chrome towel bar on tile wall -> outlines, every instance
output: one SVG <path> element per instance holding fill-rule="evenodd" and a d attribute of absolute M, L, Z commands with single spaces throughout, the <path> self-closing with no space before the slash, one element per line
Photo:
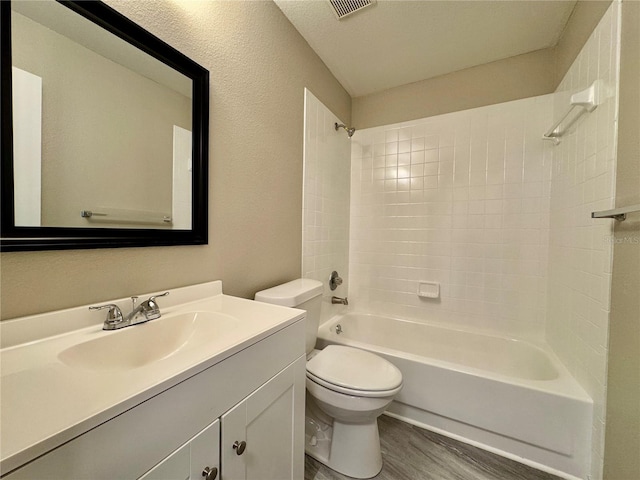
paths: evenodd
<path fill-rule="evenodd" d="M 591 86 L 584 90 L 573 94 L 570 99 L 570 108 L 561 119 L 543 134 L 543 139 L 553 141 L 555 146 L 560 143 L 560 139 L 564 134 L 584 113 L 589 113 L 596 109 L 598 105 L 599 97 L 600 81 L 596 80 Z M 577 108 L 581 109 L 574 113 L 574 111 Z M 568 120 L 567 123 L 562 123 Z"/>
<path fill-rule="evenodd" d="M 630 213 L 640 212 L 640 204 L 635 204 L 637 205 L 632 205 L 615 209 L 595 212 L 591 214 L 592 218 L 612 218 L 619 221 L 623 221 L 626 219 L 626 215 Z"/>

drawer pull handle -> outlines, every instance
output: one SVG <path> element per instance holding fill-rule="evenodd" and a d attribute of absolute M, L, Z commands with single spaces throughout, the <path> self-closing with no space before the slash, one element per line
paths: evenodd
<path fill-rule="evenodd" d="M 246 441 L 240 441 L 242 442 L 235 441 L 233 445 L 233 449 L 236 450 L 236 454 L 241 456 L 244 452 L 246 448 Z"/>
<path fill-rule="evenodd" d="M 215 467 L 211 468 L 209 467 L 205 467 L 202 473 L 202 476 L 205 477 L 205 480 L 215 480 L 217 476 L 219 470 Z"/>

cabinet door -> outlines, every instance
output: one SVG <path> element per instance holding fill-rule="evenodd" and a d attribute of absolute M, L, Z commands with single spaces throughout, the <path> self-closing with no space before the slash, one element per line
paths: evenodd
<path fill-rule="evenodd" d="M 222 417 L 222 437 L 221 444 L 222 478 L 226 480 L 298 480 L 304 477 L 304 427 L 305 357 L 300 358 L 275 376 Z"/>
<path fill-rule="evenodd" d="M 219 449 L 220 421 L 216 420 L 187 443 L 174 452 L 145 474 L 138 480 L 203 480 L 205 468 L 219 470 Z M 210 479 L 219 478 L 219 475 L 210 474 Z"/>
<path fill-rule="evenodd" d="M 190 458 L 189 445 L 187 444 L 174 452 L 140 478 L 139 480 L 189 480 L 190 472 Z"/>
<path fill-rule="evenodd" d="M 204 480 L 207 475 L 202 475 L 206 468 L 210 471 L 215 469 L 218 473 L 213 472 L 209 474 L 208 480 L 220 479 L 220 421 L 217 420 L 193 438 L 190 444 L 190 480 Z"/>

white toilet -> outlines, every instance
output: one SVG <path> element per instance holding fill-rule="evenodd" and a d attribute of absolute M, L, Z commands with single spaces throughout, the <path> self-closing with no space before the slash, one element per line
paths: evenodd
<path fill-rule="evenodd" d="M 255 300 L 263 302 L 306 310 L 307 394 L 306 413 L 305 452 L 330 468 L 345 475 L 356 478 L 372 478 L 380 472 L 382 465 L 377 420 L 402 387 L 402 374 L 396 367 L 384 359 L 367 351 L 345 346 L 331 345 L 322 350 L 314 350 L 319 324 L 323 287 L 321 282 L 309 279 L 299 279 L 256 293 Z"/>

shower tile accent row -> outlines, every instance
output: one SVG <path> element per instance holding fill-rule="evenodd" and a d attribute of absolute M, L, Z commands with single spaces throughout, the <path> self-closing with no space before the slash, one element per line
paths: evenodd
<path fill-rule="evenodd" d="M 392 125 L 357 131 L 352 141 L 351 223 L 350 246 L 350 301 L 359 310 L 424 321 L 542 339 L 544 335 L 551 165 L 552 147 L 541 139 L 541 134 L 552 123 L 553 95 L 548 95 Z M 439 300 L 422 298 L 417 295 L 419 281 L 436 281 L 442 286 Z"/>
<path fill-rule="evenodd" d="M 322 281 L 325 287 L 321 321 L 325 320 L 332 310 L 329 301 L 330 295 L 347 296 L 348 288 L 349 221 L 350 189 L 350 141 L 345 130 L 335 131 L 334 123 L 343 123 L 306 88 L 305 99 L 303 209 L 302 277 Z M 333 292 L 329 290 L 327 282 L 333 270 L 337 270 L 343 279 L 343 285 Z"/>
<path fill-rule="evenodd" d="M 599 79 L 602 83 L 600 104 L 594 112 L 584 116 L 575 129 L 563 137 L 561 144 L 554 148 L 551 191 L 548 302 L 546 329 L 548 342 L 572 374 L 594 400 L 594 421 L 592 435 L 592 480 L 602 479 L 605 421 L 606 379 L 613 244 L 612 244 L 614 220 L 590 218 L 591 211 L 614 209 L 615 187 L 618 93 L 620 3 L 614 1 L 590 37 L 559 86 L 555 95 L 555 112 L 565 111 L 571 93 L 584 89 Z"/>

